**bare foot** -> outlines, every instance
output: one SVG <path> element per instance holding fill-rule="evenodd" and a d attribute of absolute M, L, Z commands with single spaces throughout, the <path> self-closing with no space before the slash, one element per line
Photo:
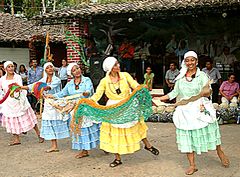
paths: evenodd
<path fill-rule="evenodd" d="M 199 170 L 194 166 L 190 166 L 185 172 L 186 175 L 192 175 Z"/>
<path fill-rule="evenodd" d="M 22 143 L 18 141 L 19 142 L 15 141 L 12 141 L 14 142 L 11 142 L 7 145 L 11 146 L 20 145 Z"/>
<path fill-rule="evenodd" d="M 223 167 L 228 168 L 230 166 L 230 162 L 228 158 L 223 152 L 224 151 L 220 151 L 219 150 L 218 155 L 221 161 L 222 166 L 225 166 Z"/>
<path fill-rule="evenodd" d="M 89 156 L 89 154 L 85 152 L 85 154 L 83 151 L 81 152 L 74 157 L 78 159 L 80 158 L 87 157 Z"/>
<path fill-rule="evenodd" d="M 39 143 L 43 143 L 44 142 L 44 138 L 43 138 L 39 136 L 38 135 L 39 141 Z"/>
<path fill-rule="evenodd" d="M 45 151 L 46 153 L 59 152 L 59 149 L 55 148 L 51 148 Z"/>

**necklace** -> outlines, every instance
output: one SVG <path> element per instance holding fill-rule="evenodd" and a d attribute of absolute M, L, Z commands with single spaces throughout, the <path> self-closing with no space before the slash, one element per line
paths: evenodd
<path fill-rule="evenodd" d="M 77 83 L 76 84 L 74 80 L 75 90 L 77 90 L 79 89 L 79 86 L 81 82 L 81 80 Z"/>
<path fill-rule="evenodd" d="M 115 83 L 111 82 L 110 84 L 109 82 L 109 87 L 112 93 L 120 95 L 119 94 L 121 93 L 120 86 L 120 81 L 118 81 Z M 113 86 L 114 90 L 114 92 L 111 88 L 111 84 Z M 114 84 L 116 84 L 117 82 L 118 86 L 116 88 Z"/>
<path fill-rule="evenodd" d="M 193 82 L 191 81 L 195 78 L 196 74 L 197 73 L 192 74 L 191 76 L 187 76 L 187 72 L 185 75 L 185 77 L 188 82 Z"/>

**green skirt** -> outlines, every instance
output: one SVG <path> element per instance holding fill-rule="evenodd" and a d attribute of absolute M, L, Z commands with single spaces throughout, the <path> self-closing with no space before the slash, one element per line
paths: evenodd
<path fill-rule="evenodd" d="M 208 150 L 216 150 L 216 146 L 221 144 L 221 137 L 219 129 L 218 122 L 216 121 L 217 122 L 212 123 L 205 127 L 200 129 L 192 130 L 188 130 L 176 129 L 176 136 L 178 148 L 182 153 L 186 153 L 197 152 L 195 153 L 200 154 L 203 152 L 208 152 Z"/>

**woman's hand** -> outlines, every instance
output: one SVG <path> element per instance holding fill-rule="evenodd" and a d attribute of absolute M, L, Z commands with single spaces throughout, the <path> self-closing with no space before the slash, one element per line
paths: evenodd
<path fill-rule="evenodd" d="M 49 94 L 45 95 L 44 94 L 44 98 L 48 99 L 52 99 L 55 98 L 53 95 Z"/>
<path fill-rule="evenodd" d="M 90 93 L 88 92 L 83 92 L 83 96 L 87 97 L 87 95 L 88 97 Z"/>
<path fill-rule="evenodd" d="M 44 87 L 44 89 L 45 91 L 50 90 L 51 90 L 51 87 L 49 86 L 48 86 Z"/>
<path fill-rule="evenodd" d="M 21 89 L 24 90 L 29 90 L 28 86 L 21 86 Z"/>
<path fill-rule="evenodd" d="M 162 96 L 160 97 L 160 101 L 162 101 L 163 102 L 168 100 L 169 98 L 169 96 L 167 95 Z"/>

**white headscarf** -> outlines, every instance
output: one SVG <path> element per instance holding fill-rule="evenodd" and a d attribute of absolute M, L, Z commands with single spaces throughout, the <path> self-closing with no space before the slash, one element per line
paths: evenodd
<path fill-rule="evenodd" d="M 72 72 L 71 71 L 74 66 L 78 66 L 78 64 L 76 63 L 70 63 L 67 67 L 67 75 L 68 75 L 72 77 L 73 77 Z"/>
<path fill-rule="evenodd" d="M 177 80 L 185 76 L 186 73 L 188 68 L 187 67 L 185 63 L 185 59 L 188 57 L 193 57 L 197 59 L 198 59 L 198 57 L 196 53 L 197 52 L 191 51 L 189 51 L 184 54 L 184 59 L 181 64 L 181 67 L 180 74 L 174 79 Z"/>
<path fill-rule="evenodd" d="M 14 65 L 12 61 L 7 61 L 5 62 L 4 63 L 4 69 L 6 69 L 8 65 L 12 64 L 13 65 Z"/>
<path fill-rule="evenodd" d="M 50 62 L 46 62 L 48 63 L 45 63 L 43 69 L 44 67 L 44 72 L 43 77 L 47 77 L 47 75 L 46 71 L 45 71 L 48 66 L 53 66 L 54 69 L 54 65 Z M 52 74 L 55 75 L 55 73 Z"/>
<path fill-rule="evenodd" d="M 107 57 L 103 62 L 103 70 L 106 72 L 110 72 L 114 66 L 117 61 L 118 60 L 114 57 Z"/>

